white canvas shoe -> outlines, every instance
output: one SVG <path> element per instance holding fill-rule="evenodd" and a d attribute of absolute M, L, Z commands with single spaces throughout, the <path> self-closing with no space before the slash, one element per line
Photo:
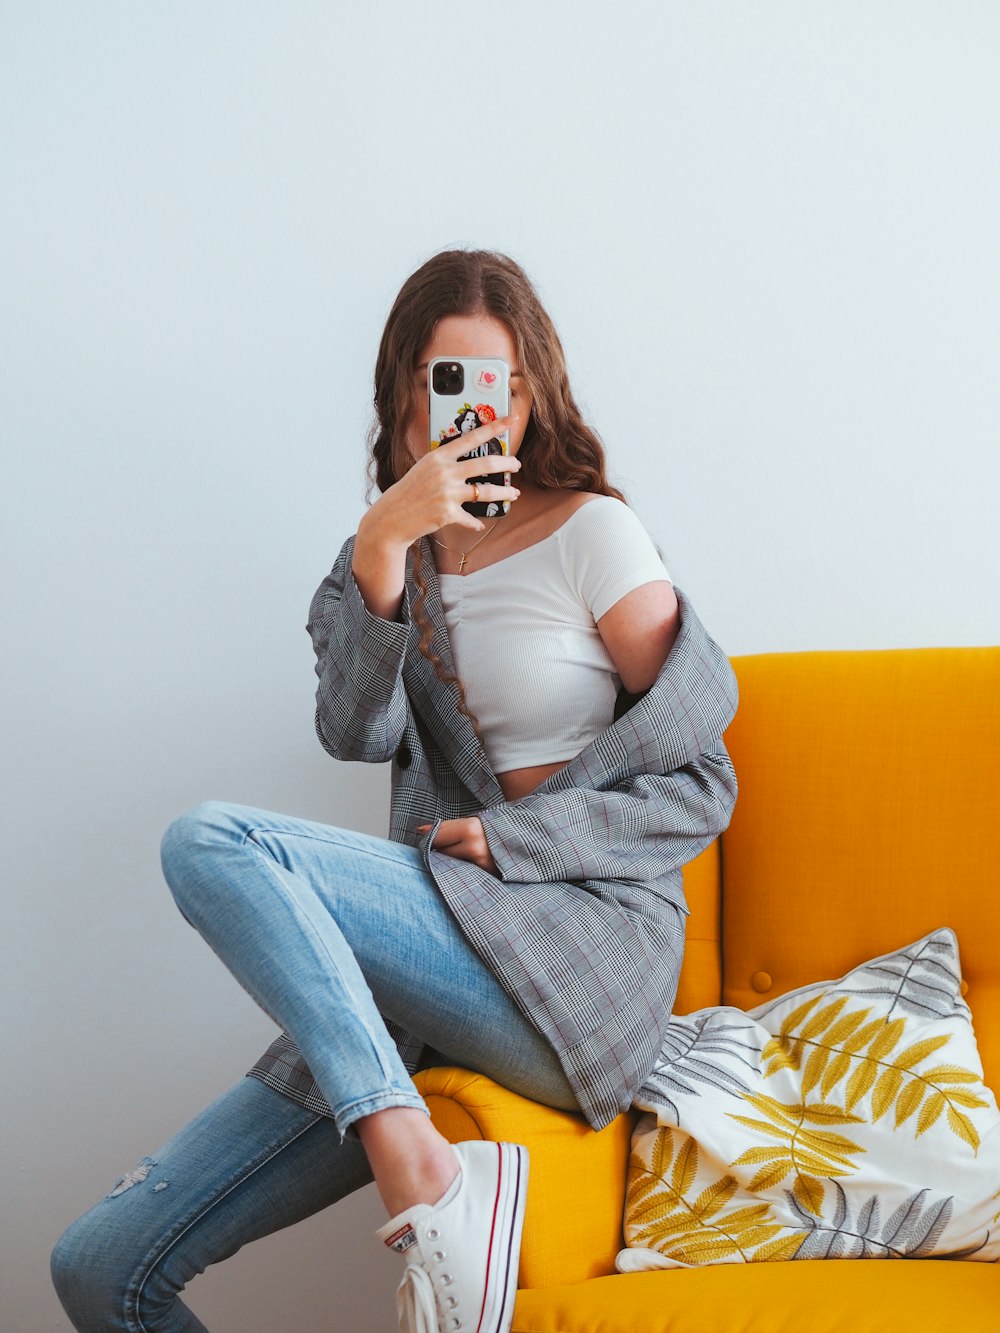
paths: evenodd
<path fill-rule="evenodd" d="M 396 1296 L 401 1333 L 509 1333 L 513 1312 L 528 1173 L 528 1152 L 522 1145 L 475 1140 L 453 1146 L 461 1170 L 445 1195 L 434 1205 L 416 1205 L 395 1217 L 378 1230 L 379 1239 L 408 1259 L 407 1268 Z"/>

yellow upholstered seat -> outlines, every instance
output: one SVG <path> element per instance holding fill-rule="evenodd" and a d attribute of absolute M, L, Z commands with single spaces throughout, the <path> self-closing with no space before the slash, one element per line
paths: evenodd
<path fill-rule="evenodd" d="M 987 1083 L 1000 1090 L 1000 648 L 762 655 L 734 660 L 741 691 L 740 711 L 727 736 L 741 786 L 731 829 L 684 872 L 692 912 L 677 1012 L 725 1002 L 746 1008 L 800 985 L 838 976 L 865 960 L 911 942 L 941 925 L 955 929 Z M 579 1117 L 540 1107 L 466 1071 L 436 1069 L 419 1076 L 436 1122 L 454 1140 L 479 1137 L 520 1141 L 531 1149 L 531 1176 L 514 1327 L 516 1333 L 886 1333 L 903 1329 L 984 1333 L 1000 1329 L 1000 1265 L 939 1260 L 838 1260 L 732 1265 L 627 1275 L 616 1275 L 632 1117 L 624 1116 L 596 1134 Z"/>
<path fill-rule="evenodd" d="M 719 1267 L 606 1277 L 584 1284 L 519 1292 L 513 1328 L 519 1333 L 700 1333 L 739 1329 L 740 1333 L 900 1333 L 996 1333 L 998 1322 L 998 1275 L 993 1265 L 939 1261 L 827 1260 Z"/>

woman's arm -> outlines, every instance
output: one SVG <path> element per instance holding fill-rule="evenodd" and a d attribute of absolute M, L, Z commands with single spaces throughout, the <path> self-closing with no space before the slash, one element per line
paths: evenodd
<path fill-rule="evenodd" d="M 354 538 L 346 542 L 334 566 L 312 599 L 307 627 L 316 655 L 315 671 L 319 679 L 315 720 L 317 734 L 325 750 L 337 759 L 383 762 L 392 757 L 400 742 L 409 712 L 402 678 L 402 670 L 409 630 L 409 607 L 405 591 L 399 595 L 395 620 L 381 617 L 369 610 L 352 570 Z"/>
<path fill-rule="evenodd" d="M 676 639 L 679 629 L 679 604 L 672 584 L 666 579 L 643 584 L 624 596 L 595 623 L 625 689 L 631 694 L 641 694 L 654 683 Z"/>
<path fill-rule="evenodd" d="M 346 543 L 333 569 L 313 598 L 307 627 L 316 651 L 317 692 L 316 731 L 325 749 L 336 758 L 380 763 L 392 757 L 400 743 L 409 711 L 402 680 L 402 668 L 411 621 L 405 578 L 407 550 L 415 540 L 450 522 L 481 531 L 485 525 L 461 507 L 468 497 L 467 481 L 471 476 L 519 468 L 518 459 L 498 456 L 460 460 L 463 453 L 517 422 L 506 416 L 422 456 L 380 496 L 362 518 L 356 537 Z M 480 482 L 483 499 L 509 499 L 517 494 L 515 488 Z"/>

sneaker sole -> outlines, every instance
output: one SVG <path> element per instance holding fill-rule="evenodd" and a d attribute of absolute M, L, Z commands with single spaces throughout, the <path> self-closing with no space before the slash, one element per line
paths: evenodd
<path fill-rule="evenodd" d="M 475 1333 L 508 1333 L 512 1320 L 517 1287 L 517 1275 L 527 1191 L 528 1171 L 528 1152 L 522 1145 L 498 1143 L 498 1176 L 486 1284 L 480 1316 Z"/>

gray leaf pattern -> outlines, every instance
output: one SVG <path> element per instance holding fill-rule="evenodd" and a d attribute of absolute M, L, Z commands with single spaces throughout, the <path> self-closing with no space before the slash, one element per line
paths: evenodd
<path fill-rule="evenodd" d="M 701 1086 L 740 1097 L 749 1092 L 751 1086 L 725 1065 L 709 1057 L 722 1054 L 751 1071 L 758 1069 L 761 1046 L 758 1041 L 748 1040 L 745 1034 L 756 1032 L 755 1025 L 746 1022 L 738 1010 L 714 1009 L 671 1019 L 661 1047 L 660 1057 L 632 1103 L 636 1108 L 655 1112 L 663 1124 L 665 1110 L 673 1116 L 675 1124 L 680 1125 L 680 1112 L 670 1093 L 701 1096 Z"/>
<path fill-rule="evenodd" d="M 831 990 L 830 994 L 854 993 L 891 998 L 892 1004 L 886 1016 L 887 1022 L 894 1017 L 896 1009 L 915 1016 L 959 1017 L 971 1022 L 971 1013 L 959 990 L 961 978 L 957 962 L 957 950 L 950 931 L 941 930 L 908 948 L 866 965 L 864 973 L 882 978 L 885 984 L 875 987 L 865 987 L 862 993 L 844 985 Z"/>
<path fill-rule="evenodd" d="M 930 1197 L 927 1188 L 908 1196 L 883 1223 L 878 1195 L 871 1195 L 859 1209 L 856 1220 L 852 1222 L 846 1193 L 838 1181 L 830 1180 L 837 1196 L 834 1214 L 830 1221 L 812 1216 L 801 1207 L 791 1191 L 784 1192 L 790 1207 L 809 1231 L 795 1259 L 844 1258 L 917 1258 L 935 1253 L 935 1257 L 945 1257 L 945 1252 L 935 1251 L 935 1246 L 951 1217 L 954 1201 L 952 1197 Z M 964 1258 L 975 1250 L 965 1250 L 960 1253 L 948 1252 L 948 1258 Z"/>

